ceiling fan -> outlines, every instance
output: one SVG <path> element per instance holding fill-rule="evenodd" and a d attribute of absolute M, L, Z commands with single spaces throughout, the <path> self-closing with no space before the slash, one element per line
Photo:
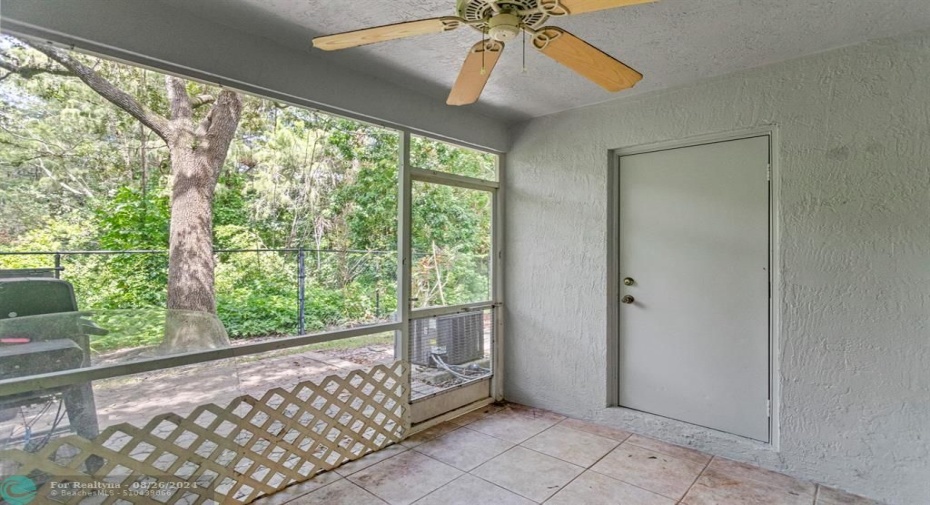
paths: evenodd
<path fill-rule="evenodd" d="M 469 26 L 482 33 L 483 40 L 471 47 L 455 84 L 447 101 L 448 105 L 469 105 L 478 100 L 504 48 L 505 43 L 514 39 L 523 31 L 531 37 L 532 45 L 539 51 L 611 92 L 615 92 L 633 87 L 643 77 L 640 73 L 565 30 L 544 24 L 551 18 L 652 2 L 657 0 L 457 0 L 457 16 L 447 16 L 376 27 L 314 38 L 313 46 L 328 51 L 344 49 L 413 36 L 451 31 L 463 26 Z"/>

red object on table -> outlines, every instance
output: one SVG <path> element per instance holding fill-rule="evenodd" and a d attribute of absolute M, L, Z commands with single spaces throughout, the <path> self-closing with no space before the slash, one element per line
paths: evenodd
<path fill-rule="evenodd" d="M 31 338 L 0 338 L 0 344 L 25 344 L 31 342 Z"/>

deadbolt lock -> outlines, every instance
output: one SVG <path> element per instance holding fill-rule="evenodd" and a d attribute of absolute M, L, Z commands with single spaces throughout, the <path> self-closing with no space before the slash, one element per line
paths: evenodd
<path fill-rule="evenodd" d="M 635 298 L 630 295 L 626 295 L 621 298 L 621 302 L 625 304 L 632 304 L 635 302 Z"/>
<path fill-rule="evenodd" d="M 623 284 L 627 286 L 631 286 L 635 284 L 635 280 L 629 277 L 627 277 L 623 279 Z"/>

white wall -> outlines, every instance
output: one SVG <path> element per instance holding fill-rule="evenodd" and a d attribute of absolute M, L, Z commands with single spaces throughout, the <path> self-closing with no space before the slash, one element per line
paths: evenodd
<path fill-rule="evenodd" d="M 440 99 L 423 95 L 376 78 L 325 61 L 309 50 L 309 33 L 306 51 L 297 51 L 184 12 L 176 12 L 153 0 L 116 1 L 108 0 L 1 0 L 0 5 L 0 21 L 4 30 L 73 45 L 108 56 L 126 59 L 247 91 L 357 117 L 391 124 L 497 151 L 506 151 L 509 146 L 508 132 L 503 122 L 476 114 L 466 108 L 449 107 Z"/>
<path fill-rule="evenodd" d="M 876 41 L 743 72 L 679 88 L 536 119 L 514 128 L 507 177 L 506 306 L 507 314 L 506 397 L 511 400 L 617 425 L 898 504 L 930 504 L 930 31 L 888 40 Z M 779 124 L 781 265 L 781 333 L 776 335 L 780 367 L 780 446 L 778 451 L 733 436 L 615 408 L 607 408 L 607 286 L 608 150 L 771 124 Z"/>

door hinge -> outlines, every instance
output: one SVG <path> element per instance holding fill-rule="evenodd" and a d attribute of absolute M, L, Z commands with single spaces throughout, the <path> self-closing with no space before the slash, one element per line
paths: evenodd
<path fill-rule="evenodd" d="M 770 419 L 772 415 L 772 409 L 771 400 L 767 400 L 767 415 Z"/>
<path fill-rule="evenodd" d="M 771 182 L 772 178 L 772 168 L 771 164 L 767 164 L 767 181 Z"/>

